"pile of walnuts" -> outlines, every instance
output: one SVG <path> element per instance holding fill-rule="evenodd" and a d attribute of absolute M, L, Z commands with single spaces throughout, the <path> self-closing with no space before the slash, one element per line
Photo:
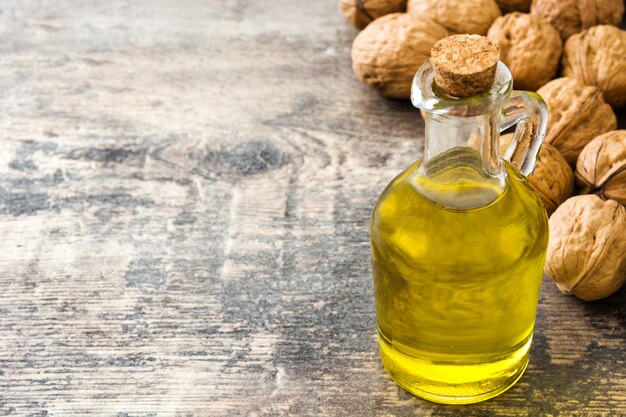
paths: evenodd
<path fill-rule="evenodd" d="M 431 47 L 440 39 L 451 34 L 474 34 L 485 35 L 499 45 L 502 60 L 509 68 L 513 76 L 515 88 L 536 91 L 555 77 L 560 69 L 562 76 L 576 78 L 585 84 L 598 87 L 607 103 L 615 107 L 626 105 L 626 32 L 618 29 L 624 15 L 624 0 L 457 0 L 340 0 L 340 7 L 350 22 L 362 31 L 354 40 L 352 56 L 354 70 L 362 81 L 378 90 L 385 96 L 401 99 L 409 99 L 412 76 L 429 55 Z"/>
<path fill-rule="evenodd" d="M 536 91 L 547 103 L 550 116 L 548 130 L 535 170 L 529 177 L 529 185 L 540 198 L 550 215 L 550 240 L 545 271 L 561 290 L 585 300 L 601 299 L 617 291 L 626 279 L 626 130 L 616 131 L 617 119 L 613 110 L 626 106 L 626 32 L 618 28 L 624 16 L 625 0 L 340 0 L 340 7 L 350 22 L 362 30 L 354 41 L 352 51 L 353 70 L 361 80 L 385 96 L 398 99 L 409 99 L 413 76 L 439 40 L 449 35 L 461 33 L 485 35 L 499 46 L 501 59 L 511 71 L 515 88 Z M 502 137 L 502 147 L 510 142 L 510 138 Z"/>

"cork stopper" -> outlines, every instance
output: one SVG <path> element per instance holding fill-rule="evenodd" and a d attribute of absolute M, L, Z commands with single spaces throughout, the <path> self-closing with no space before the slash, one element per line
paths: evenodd
<path fill-rule="evenodd" d="M 474 96 L 489 90 L 494 82 L 499 56 L 499 50 L 497 45 L 487 38 L 479 35 L 454 35 L 442 39 L 436 43 L 431 52 L 431 60 L 433 64 L 435 74 L 434 79 L 438 89 L 451 96 L 462 98 Z"/>

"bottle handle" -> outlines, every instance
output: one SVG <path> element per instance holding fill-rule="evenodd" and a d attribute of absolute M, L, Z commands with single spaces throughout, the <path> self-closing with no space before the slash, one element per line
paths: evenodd
<path fill-rule="evenodd" d="M 517 124 L 513 139 L 503 155 L 503 159 L 516 166 L 524 176 L 530 175 L 535 167 L 539 151 L 547 130 L 548 114 L 547 106 L 542 98 L 537 93 L 522 91 L 513 91 L 511 95 L 504 103 L 501 121 L 501 132 Z"/>

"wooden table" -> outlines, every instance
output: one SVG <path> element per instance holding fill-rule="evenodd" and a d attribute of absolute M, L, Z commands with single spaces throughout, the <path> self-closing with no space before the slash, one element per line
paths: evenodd
<path fill-rule="evenodd" d="M 416 111 L 406 102 L 386 100 L 363 86 L 351 72 L 350 45 L 356 33 L 337 10 L 336 1 L 237 0 L 123 1 L 89 2 L 70 0 L 53 2 L 6 0 L 0 3 L 0 136 L 0 231 L 0 415 L 39 416 L 193 416 L 616 416 L 626 414 L 626 290 L 595 304 L 562 295 L 551 282 L 544 283 L 530 368 L 515 387 L 497 399 L 466 407 L 439 406 L 417 399 L 397 387 L 381 368 L 375 337 L 375 319 L 369 259 L 368 220 L 376 197 L 396 174 L 420 156 L 423 127 Z"/>

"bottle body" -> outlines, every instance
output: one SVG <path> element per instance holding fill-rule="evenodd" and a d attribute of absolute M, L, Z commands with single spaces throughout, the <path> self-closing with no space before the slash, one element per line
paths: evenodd
<path fill-rule="evenodd" d="M 493 397 L 513 385 L 522 374 L 527 364 L 547 247 L 548 229 L 546 212 L 538 199 L 526 185 L 525 180 L 514 167 L 505 164 L 503 189 L 498 190 L 470 174 L 473 165 L 456 157 L 457 163 L 445 165 L 437 178 L 446 178 L 444 182 L 434 181 L 438 188 L 443 182 L 456 188 L 434 189 L 446 195 L 484 197 L 485 204 L 466 209 L 452 208 L 435 202 L 423 192 L 429 185 L 420 174 L 420 161 L 394 179 L 381 196 L 372 215 L 371 242 L 379 342 L 384 366 L 398 384 L 420 397 L 443 403 L 471 403 Z"/>

